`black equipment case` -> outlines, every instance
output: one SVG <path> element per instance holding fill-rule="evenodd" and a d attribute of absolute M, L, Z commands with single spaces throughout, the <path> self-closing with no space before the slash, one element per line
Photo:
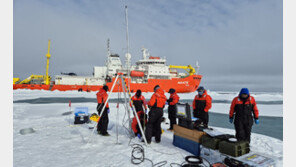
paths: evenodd
<path fill-rule="evenodd" d="M 89 123 L 90 121 L 89 116 L 87 115 L 83 115 L 85 116 L 75 116 L 74 124 L 80 124 Z"/>
<path fill-rule="evenodd" d="M 191 114 L 191 109 L 189 104 L 187 103 L 177 103 L 177 112 L 176 116 L 178 119 L 178 125 L 185 128 L 189 129 L 193 129 L 193 124 Z"/>

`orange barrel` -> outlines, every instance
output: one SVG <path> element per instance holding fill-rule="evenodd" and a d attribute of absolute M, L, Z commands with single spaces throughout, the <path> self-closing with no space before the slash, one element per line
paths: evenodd
<path fill-rule="evenodd" d="M 138 71 L 131 71 L 130 75 L 132 76 L 130 77 L 143 77 L 144 76 L 144 72 Z"/>

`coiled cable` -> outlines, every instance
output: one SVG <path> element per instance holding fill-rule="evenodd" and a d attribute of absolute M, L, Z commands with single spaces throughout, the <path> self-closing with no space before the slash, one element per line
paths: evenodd
<path fill-rule="evenodd" d="M 145 154 L 143 146 L 139 144 L 132 144 L 131 147 L 133 148 L 131 154 L 131 163 L 136 165 L 140 164 L 146 160 L 149 160 L 147 161 L 151 162 L 152 167 L 160 167 L 165 165 L 166 163 L 167 165 L 167 161 L 162 161 L 155 164 L 154 165 L 153 161 L 147 158 L 145 158 Z"/>

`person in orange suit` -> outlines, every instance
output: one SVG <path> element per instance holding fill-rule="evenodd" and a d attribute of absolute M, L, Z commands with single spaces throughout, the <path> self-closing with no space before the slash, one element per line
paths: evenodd
<path fill-rule="evenodd" d="M 233 124 L 233 118 L 235 118 L 234 120 L 234 124 L 236 133 L 236 137 L 238 141 L 246 141 L 250 142 L 251 131 L 253 123 L 254 120 L 255 124 L 259 124 L 259 113 L 256 102 L 253 96 L 251 96 L 248 89 L 246 88 L 242 88 L 239 94 L 239 96 L 235 97 L 232 102 L 231 105 L 229 113 L 229 122 Z"/>
<path fill-rule="evenodd" d="M 207 94 L 207 91 L 203 88 L 205 87 L 200 86 L 197 90 L 198 94 L 195 97 L 192 104 L 193 108 L 193 113 L 194 117 L 198 118 L 198 120 L 194 123 L 201 122 L 207 129 L 209 120 L 208 112 L 209 110 L 212 106 L 212 100 L 211 96 Z"/>
<path fill-rule="evenodd" d="M 142 94 L 141 90 L 138 89 L 134 96 L 130 99 L 132 100 L 132 103 L 130 103 L 130 105 L 133 111 L 133 109 L 132 104 L 133 103 L 135 110 L 136 108 L 136 112 L 143 111 L 145 111 L 146 114 L 147 110 L 147 106 L 146 103 L 147 103 L 145 98 L 146 97 L 142 96 L 141 92 Z M 144 105 L 144 109 L 143 107 Z"/>
<path fill-rule="evenodd" d="M 176 117 L 177 107 L 176 105 L 179 101 L 179 97 L 176 92 L 175 89 L 171 88 L 168 93 L 170 93 L 170 98 L 167 100 L 168 106 L 169 104 L 168 109 L 168 115 L 170 122 L 170 128 L 168 130 L 172 131 L 173 129 L 173 125 L 176 124 Z"/>
<path fill-rule="evenodd" d="M 150 101 L 148 103 L 148 107 L 150 108 L 148 121 L 147 124 L 145 132 L 146 140 L 147 138 L 147 143 L 150 144 L 151 143 L 151 139 L 154 134 L 155 137 L 156 144 L 157 142 L 158 144 L 161 140 L 161 135 L 162 131 L 161 129 L 161 125 L 163 114 L 163 109 L 165 106 L 167 99 L 165 95 L 163 90 L 158 86 L 160 85 L 156 85 L 154 88 L 154 93 L 151 97 Z"/>
<path fill-rule="evenodd" d="M 105 108 L 99 121 L 97 125 L 97 130 L 99 135 L 100 134 L 104 136 L 109 136 L 109 133 L 107 131 L 109 120 L 108 115 L 110 110 L 109 109 L 109 104 L 107 103 Z M 108 96 L 107 92 L 109 89 L 107 85 L 104 85 L 99 91 L 96 95 L 97 97 L 97 103 L 98 103 L 97 107 L 98 115 L 100 115 L 102 111 L 103 107 L 107 100 Z"/>
<path fill-rule="evenodd" d="M 143 135 L 140 130 L 136 117 L 134 117 L 132 121 L 132 129 L 135 135 L 136 136 L 140 139 L 141 139 Z M 142 111 L 138 111 L 140 112 L 137 112 L 138 117 L 140 121 L 142 127 L 144 128 L 144 125 L 148 124 L 147 123 L 147 118 L 146 114 Z"/>

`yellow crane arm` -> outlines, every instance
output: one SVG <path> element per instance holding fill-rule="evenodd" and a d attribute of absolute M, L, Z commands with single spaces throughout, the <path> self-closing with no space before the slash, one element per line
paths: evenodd
<path fill-rule="evenodd" d="M 28 84 L 31 80 L 36 79 L 42 79 L 46 78 L 42 75 L 31 75 L 31 76 L 25 79 L 18 84 Z"/>
<path fill-rule="evenodd" d="M 15 84 L 20 81 L 20 78 L 13 78 L 13 84 Z"/>
<path fill-rule="evenodd" d="M 195 72 L 195 67 L 194 69 L 191 65 L 185 66 L 171 65 L 169 65 L 169 68 L 175 68 L 182 69 L 186 70 L 189 74 L 190 75 L 194 75 L 196 71 Z"/>

